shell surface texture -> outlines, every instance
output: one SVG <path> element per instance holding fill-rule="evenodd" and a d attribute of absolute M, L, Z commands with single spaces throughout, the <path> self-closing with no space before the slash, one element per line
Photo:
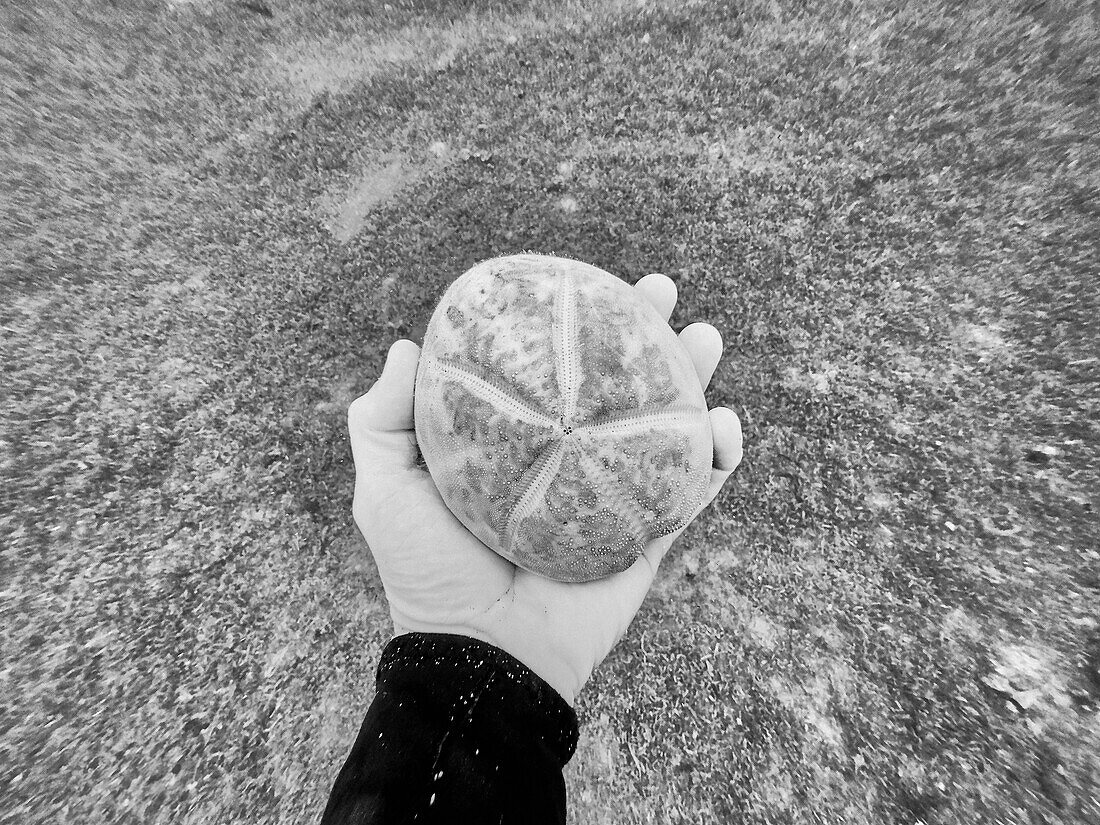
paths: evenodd
<path fill-rule="evenodd" d="M 451 284 L 432 315 L 425 334 L 415 387 L 414 406 L 417 443 L 441 496 L 454 515 L 482 542 L 520 567 L 552 579 L 574 582 L 598 579 L 626 569 L 638 559 L 648 541 L 683 528 L 704 502 L 712 465 L 712 439 L 706 401 L 691 359 L 671 327 L 638 291 L 610 273 L 583 262 L 546 255 L 523 254 L 496 258 L 475 265 Z"/>

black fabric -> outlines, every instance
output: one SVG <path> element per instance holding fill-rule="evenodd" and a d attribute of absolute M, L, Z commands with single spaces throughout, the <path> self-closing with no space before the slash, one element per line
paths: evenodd
<path fill-rule="evenodd" d="M 460 635 L 412 633 L 396 637 L 386 646 L 377 670 L 376 694 L 347 760 L 336 778 L 321 825 L 376 825 L 396 823 L 520 823 L 536 825 L 565 823 L 565 789 L 561 770 L 575 752 L 578 730 L 575 712 L 558 693 L 517 659 L 491 645 Z"/>

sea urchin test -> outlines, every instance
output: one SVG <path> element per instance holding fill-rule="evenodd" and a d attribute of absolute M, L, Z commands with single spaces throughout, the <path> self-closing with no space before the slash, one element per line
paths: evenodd
<path fill-rule="evenodd" d="M 433 479 L 449 509 L 481 542 L 522 568 L 561 581 L 588 581 L 622 571 L 636 562 L 649 540 L 681 529 L 704 503 L 712 465 L 712 438 L 705 398 L 690 357 L 671 327 L 636 289 L 599 268 L 577 261 L 544 255 L 516 255 L 483 261 L 459 277 L 445 292 L 427 327 L 415 384 L 415 426 L 419 447 Z"/>

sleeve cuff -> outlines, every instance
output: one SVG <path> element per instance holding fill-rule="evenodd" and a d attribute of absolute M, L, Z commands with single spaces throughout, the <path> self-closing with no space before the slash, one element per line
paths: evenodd
<path fill-rule="evenodd" d="M 378 689 L 397 692 L 430 690 L 439 703 L 451 705 L 456 715 L 463 714 L 474 724 L 480 708 L 493 708 L 502 727 L 500 735 L 507 736 L 508 731 L 525 731 L 534 736 L 562 768 L 574 754 L 578 737 L 578 722 L 573 708 L 547 683 L 517 659 L 497 647 L 469 637 L 453 634 L 408 633 L 393 638 L 383 652 L 377 671 Z"/>

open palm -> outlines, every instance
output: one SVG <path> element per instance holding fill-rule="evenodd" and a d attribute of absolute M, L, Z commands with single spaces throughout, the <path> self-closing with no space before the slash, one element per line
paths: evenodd
<path fill-rule="evenodd" d="M 400 339 L 391 347 L 382 374 L 372 388 L 349 407 L 349 429 L 356 470 L 353 513 L 375 559 L 389 604 L 396 634 L 419 632 L 462 634 L 495 645 L 520 660 L 551 685 L 570 703 L 596 667 L 624 634 L 649 589 L 661 559 L 680 532 L 651 541 L 638 561 L 626 570 L 603 579 L 581 583 L 560 583 L 519 568 L 484 545 L 447 508 L 429 474 L 417 466 L 413 411 L 413 391 L 420 350 L 414 342 Z M 741 430 L 737 415 L 727 408 L 710 410 L 714 446 L 714 467 L 707 498 L 700 510 L 712 501 L 741 458 Z M 697 322 L 679 335 L 694 365 L 705 390 L 721 355 L 721 338 L 713 326 Z M 667 321 L 676 303 L 676 286 L 666 276 L 654 274 L 644 277 L 636 287 Z"/>

